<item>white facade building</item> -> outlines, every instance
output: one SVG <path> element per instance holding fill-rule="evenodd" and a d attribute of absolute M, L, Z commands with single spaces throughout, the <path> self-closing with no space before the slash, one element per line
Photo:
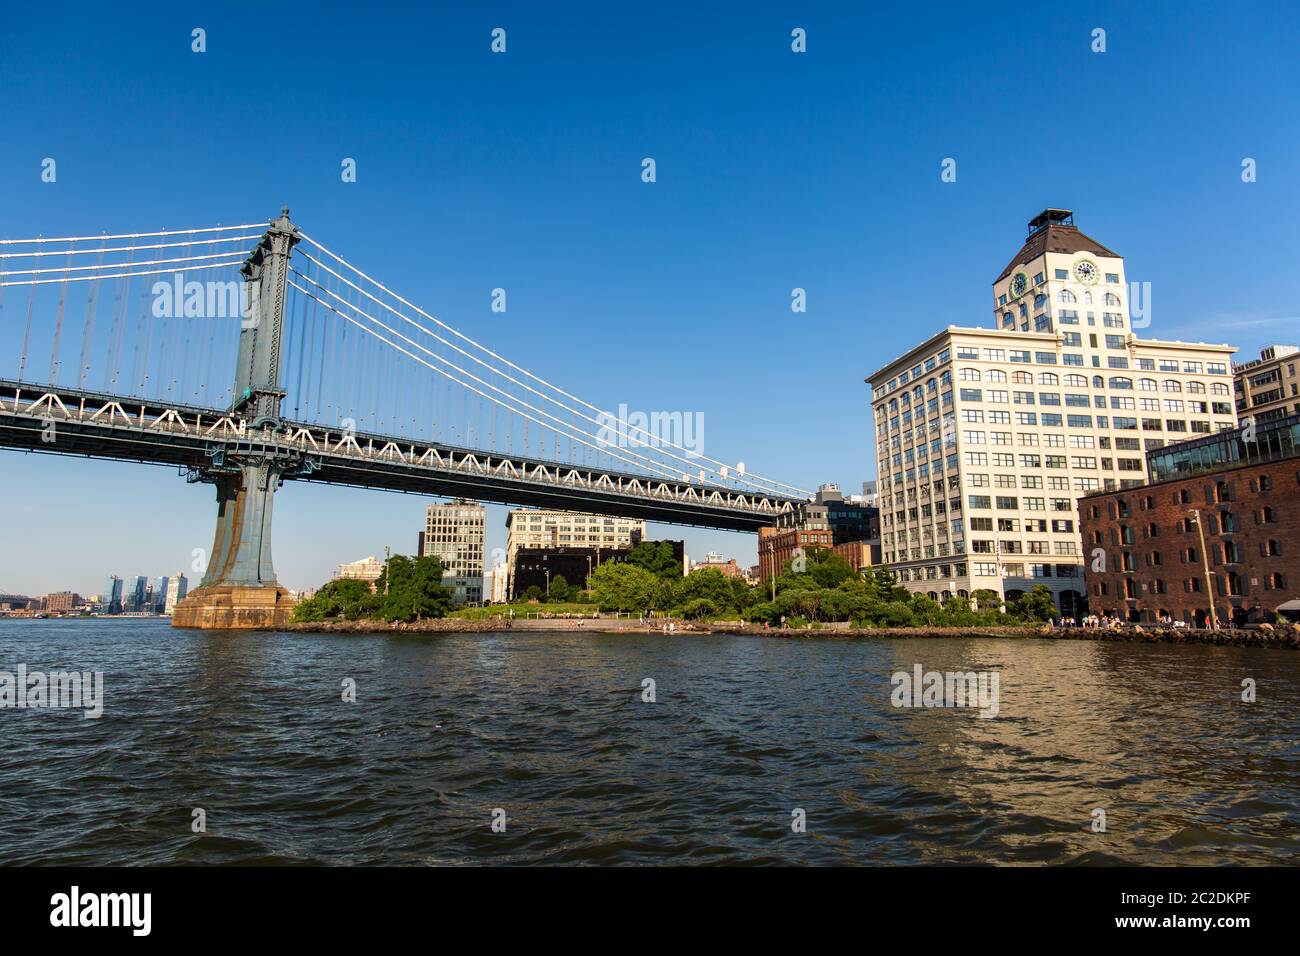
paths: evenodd
<path fill-rule="evenodd" d="M 516 554 L 519 548 L 546 548 L 575 547 L 599 549 L 632 547 L 645 539 L 645 520 L 548 510 L 517 509 L 508 512 L 507 572 L 512 578 L 515 571 Z"/>
<path fill-rule="evenodd" d="M 1068 210 L 1048 210 L 1031 222 L 1028 240 L 993 285 L 996 329 L 948 327 L 870 375 L 877 457 L 882 559 L 908 589 L 942 600 L 988 588 L 1012 599 L 1037 584 L 1050 586 L 1064 614 L 1077 613 L 1084 591 L 1077 497 L 1102 488 L 1132 486 L 1146 481 L 1146 449 L 1236 426 L 1229 345 L 1139 339 L 1131 329 L 1123 258 L 1078 231 Z"/>

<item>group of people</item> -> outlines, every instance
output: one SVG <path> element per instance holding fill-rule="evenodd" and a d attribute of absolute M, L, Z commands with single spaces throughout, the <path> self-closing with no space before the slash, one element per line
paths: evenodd
<path fill-rule="evenodd" d="M 1111 629 L 1123 627 L 1127 622 L 1117 616 L 1089 614 L 1080 619 L 1069 616 L 1063 616 L 1055 619 L 1050 622 L 1053 627 L 1068 628 L 1080 627 L 1086 629 L 1096 630 L 1101 629 Z"/>
<path fill-rule="evenodd" d="M 1086 615 L 1080 619 L 1069 616 L 1064 616 L 1057 618 L 1050 622 L 1053 627 L 1062 628 L 1073 628 L 1077 627 L 1093 630 L 1122 629 L 1133 624 L 1120 616 L 1103 613 Z M 1164 627 L 1187 627 L 1184 623 L 1176 621 L 1170 614 L 1159 614 L 1154 622 L 1144 622 L 1152 625 Z"/>

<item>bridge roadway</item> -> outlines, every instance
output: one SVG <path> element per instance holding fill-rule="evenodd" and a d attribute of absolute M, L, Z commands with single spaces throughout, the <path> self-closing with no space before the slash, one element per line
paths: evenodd
<path fill-rule="evenodd" d="M 460 496 L 480 501 L 597 513 L 675 524 L 751 532 L 774 523 L 777 515 L 793 506 L 796 499 L 668 479 L 361 432 L 351 433 L 299 421 L 249 422 L 237 412 L 0 379 L 0 448 L 175 466 L 193 482 L 226 454 L 257 455 L 296 462 L 285 478 L 440 497 Z"/>

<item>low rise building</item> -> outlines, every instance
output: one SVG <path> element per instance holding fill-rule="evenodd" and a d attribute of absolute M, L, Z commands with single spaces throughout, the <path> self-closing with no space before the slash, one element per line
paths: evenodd
<path fill-rule="evenodd" d="M 1259 359 L 1233 365 L 1235 397 L 1238 415 L 1243 418 L 1250 416 L 1257 422 L 1264 422 L 1294 414 L 1300 414 L 1300 375 L 1297 368 L 1300 363 L 1300 348 L 1294 345 L 1270 345 L 1262 350 Z"/>
<path fill-rule="evenodd" d="M 744 577 L 745 572 L 740 568 L 734 558 L 726 559 L 718 552 L 708 552 L 703 561 L 694 563 L 692 570 L 711 569 L 717 570 L 729 578 L 736 577 Z"/>
<path fill-rule="evenodd" d="M 760 579 L 766 581 L 781 573 L 787 561 L 791 560 L 798 550 L 813 547 L 832 549 L 841 544 L 879 541 L 879 511 L 873 506 L 852 503 L 845 499 L 836 484 L 822 484 L 812 501 L 799 503 L 791 510 L 779 516 L 775 527 L 760 529 L 758 550 Z"/>
<path fill-rule="evenodd" d="M 1080 525 L 1086 551 L 1085 576 L 1089 611 L 1135 622 L 1153 622 L 1170 619 L 1201 627 L 1213 620 L 1241 624 L 1272 619 L 1280 605 L 1300 597 L 1300 510 L 1292 505 L 1300 491 L 1300 414 L 1152 450 L 1146 463 L 1153 480 L 1145 485 L 1085 496 L 1079 500 Z"/>
<path fill-rule="evenodd" d="M 337 579 L 353 579 L 366 581 L 373 587 L 383 570 L 384 564 L 374 556 L 369 556 L 357 561 L 341 564 L 334 576 Z"/>

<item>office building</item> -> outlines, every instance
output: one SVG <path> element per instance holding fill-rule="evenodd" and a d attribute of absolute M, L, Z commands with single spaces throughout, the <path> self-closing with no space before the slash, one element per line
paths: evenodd
<path fill-rule="evenodd" d="M 1262 350 L 1260 358 L 1233 366 L 1236 409 L 1240 418 L 1252 417 L 1257 424 L 1300 413 L 1300 378 L 1297 374 L 1297 367 L 1300 363 L 1300 349 L 1293 345 L 1270 345 Z"/>
<path fill-rule="evenodd" d="M 167 579 L 163 610 L 163 614 L 171 614 L 176 604 L 185 598 L 188 592 L 188 580 L 184 574 L 179 572 Z"/>
<path fill-rule="evenodd" d="M 1300 493 L 1300 414 L 1257 424 L 1250 435 L 1246 427 L 1156 449 L 1147 454 L 1151 482 L 1132 488 L 1089 495 L 1079 500 L 1079 517 L 1089 558 L 1086 569 L 1090 610 L 1140 623 L 1171 619 L 1202 627 L 1214 618 L 1221 625 L 1269 620 L 1281 605 L 1300 598 L 1300 510 L 1290 505 Z"/>
<path fill-rule="evenodd" d="M 104 591 L 101 596 L 100 613 L 109 614 L 117 614 L 123 612 L 123 580 L 116 575 L 110 575 L 106 581 Z"/>
<path fill-rule="evenodd" d="M 629 549 L 645 539 L 645 520 L 612 517 L 562 511 L 522 509 L 508 511 L 506 522 L 508 530 L 507 555 L 507 572 L 511 582 L 510 589 L 512 594 L 521 592 L 514 584 L 517 553 L 520 548 L 589 548 L 595 551 L 606 551 L 614 549 Z"/>
<path fill-rule="evenodd" d="M 1130 293 L 1121 256 L 1077 230 L 1069 210 L 1050 209 L 1030 221 L 1028 238 L 993 284 L 995 329 L 949 326 L 870 375 L 878 470 L 882 559 L 906 588 L 942 600 L 988 588 L 1011 600 L 1039 583 L 1051 589 L 1064 613 L 1078 615 L 1085 604 L 1077 501 L 1083 494 L 1138 485 L 1147 479 L 1145 451 L 1197 435 L 1210 435 L 1236 426 L 1228 345 L 1140 339 L 1130 329 Z"/>
<path fill-rule="evenodd" d="M 167 593 L 169 585 L 169 580 L 167 576 L 161 576 L 156 578 L 152 586 L 150 598 L 150 610 L 154 613 L 160 614 L 164 613 Z"/>
<path fill-rule="evenodd" d="M 443 584 L 453 590 L 455 604 L 478 604 L 484 601 L 484 552 L 486 513 L 483 505 L 464 499 L 456 499 L 447 503 L 429 505 L 426 510 L 424 528 L 419 537 L 419 555 L 439 557 L 444 567 Z"/>

